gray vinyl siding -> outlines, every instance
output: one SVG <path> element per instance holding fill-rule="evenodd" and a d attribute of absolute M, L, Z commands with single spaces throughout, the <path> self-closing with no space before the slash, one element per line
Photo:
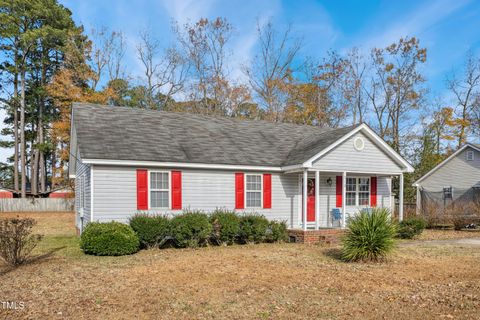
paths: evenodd
<path fill-rule="evenodd" d="M 442 191 L 444 186 L 451 186 L 455 189 L 460 189 L 464 190 L 470 188 L 480 181 L 480 152 L 470 147 L 468 147 L 420 182 L 419 185 L 424 189 L 431 192 L 437 192 Z M 466 154 L 467 150 L 474 150 L 474 161 L 466 161 Z"/>
<path fill-rule="evenodd" d="M 313 169 L 336 171 L 366 172 L 370 172 L 390 174 L 400 174 L 402 170 L 398 163 L 381 149 L 369 138 L 361 132 L 357 133 L 333 149 L 313 163 Z M 365 146 L 363 150 L 359 151 L 355 150 L 353 142 L 356 137 L 362 137 L 365 142 Z"/>
<path fill-rule="evenodd" d="M 79 153 L 77 153 L 76 162 L 76 167 L 75 190 L 75 205 L 76 221 L 76 225 L 79 229 L 81 227 L 79 211 L 80 207 L 80 200 L 81 198 L 80 193 L 81 191 L 80 182 L 83 176 L 84 182 L 84 186 L 83 190 L 84 194 L 84 204 L 85 202 L 84 211 L 84 226 L 90 221 L 91 213 L 91 176 L 90 174 L 91 166 L 82 162 L 81 162 Z"/>
<path fill-rule="evenodd" d="M 136 190 L 136 167 L 95 166 L 93 171 L 94 187 L 94 209 L 93 216 L 95 221 L 109 221 L 113 220 L 127 222 L 129 217 L 137 213 Z M 235 171 L 207 170 L 190 170 L 182 169 L 182 204 L 184 209 L 195 209 L 210 212 L 218 208 L 235 209 Z M 298 224 L 298 174 L 272 174 L 272 209 L 266 209 L 259 208 L 240 210 L 247 212 L 256 212 L 264 215 L 271 220 L 287 221 L 290 227 Z M 157 209 L 148 211 L 152 213 L 174 215 L 182 212 L 178 210 L 165 210 Z M 170 169 L 151 169 L 155 170 L 170 171 Z"/>
<path fill-rule="evenodd" d="M 108 222 L 112 220 L 127 222 L 129 217 L 137 212 L 136 185 L 136 167 L 106 166 L 94 166 L 93 174 L 94 208 L 93 216 L 94 221 Z M 216 170 L 182 169 L 182 201 L 183 209 L 192 209 L 210 212 L 218 208 L 235 209 L 235 171 Z M 254 208 L 247 208 L 238 212 L 256 212 L 264 215 L 271 220 L 286 221 L 289 228 L 298 228 L 301 224 L 301 178 L 301 174 L 294 174 L 272 173 L 272 209 Z M 324 227 L 330 227 L 328 221 L 331 210 L 336 206 L 336 197 L 335 174 L 321 173 L 320 178 L 320 213 L 319 226 Z M 390 177 L 378 177 L 377 184 L 378 206 L 390 207 L 390 191 L 391 181 Z M 165 210 L 158 209 L 147 211 L 151 213 L 173 215 L 181 213 L 181 210 Z M 355 214 L 361 208 L 353 207 L 347 207 L 347 213 Z M 332 178 L 332 186 L 328 185 L 327 181 L 328 177 Z M 165 172 L 171 169 L 160 169 Z M 247 173 L 263 173 L 261 172 L 244 172 Z M 314 177 L 314 173 L 310 173 L 310 177 Z"/>

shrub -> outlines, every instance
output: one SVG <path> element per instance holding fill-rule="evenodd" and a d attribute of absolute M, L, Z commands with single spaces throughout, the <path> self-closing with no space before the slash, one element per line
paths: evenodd
<path fill-rule="evenodd" d="M 248 214 L 240 217 L 240 226 L 239 241 L 242 243 L 257 243 L 262 242 L 266 240 L 267 233 L 267 229 L 269 226 L 269 221 L 265 217 L 261 215 L 252 214 Z"/>
<path fill-rule="evenodd" d="M 453 225 L 455 230 L 460 230 L 468 227 L 466 226 L 474 227 L 480 223 L 480 203 L 470 202 L 466 202 L 464 203 L 460 202 L 448 208 L 447 212 L 451 215 Z"/>
<path fill-rule="evenodd" d="M 171 234 L 174 239 L 177 246 L 182 247 L 191 247 L 193 248 L 208 244 L 208 239 L 212 231 L 212 227 L 206 214 L 198 211 L 192 211 L 190 212 L 186 212 L 180 215 L 174 217 L 171 221 Z"/>
<path fill-rule="evenodd" d="M 266 234 L 266 241 L 269 242 L 283 242 L 287 241 L 288 237 L 287 226 L 285 221 L 279 222 L 275 221 L 271 221 L 268 226 Z"/>
<path fill-rule="evenodd" d="M 130 226 L 117 222 L 110 222 L 106 223 L 92 222 L 87 225 L 81 236 L 80 246 L 85 253 L 88 254 L 103 256 L 116 256 L 132 254 L 138 251 L 140 242 L 138 236 Z"/>
<path fill-rule="evenodd" d="M 170 222 L 167 217 L 158 215 L 137 214 L 130 218 L 129 224 L 138 236 L 140 243 L 143 248 L 150 248 L 159 247 L 163 245 L 170 234 Z"/>
<path fill-rule="evenodd" d="M 229 211 L 223 211 L 216 209 L 210 217 L 210 220 L 212 227 L 211 241 L 218 245 L 226 245 L 233 244 L 238 236 L 240 229 L 240 218 L 235 212 Z"/>
<path fill-rule="evenodd" d="M 365 212 L 360 212 L 356 217 L 349 219 L 347 232 L 343 240 L 342 258 L 347 261 L 376 261 L 383 260 L 390 253 L 394 246 L 394 237 L 396 234 L 396 228 L 390 217 L 390 212 L 384 208 L 374 208 L 371 213 Z"/>
<path fill-rule="evenodd" d="M 406 239 L 411 239 L 415 236 L 419 235 L 422 233 L 426 226 L 426 222 L 423 218 L 419 217 L 412 217 L 404 220 L 399 223 L 398 228 L 397 235 L 399 238 Z"/>
<path fill-rule="evenodd" d="M 19 265 L 28 261 L 31 253 L 43 236 L 36 234 L 32 234 L 32 228 L 36 223 L 35 219 L 27 218 L 12 218 L 8 219 L 0 219 L 0 257 L 8 264 L 14 266 Z"/>

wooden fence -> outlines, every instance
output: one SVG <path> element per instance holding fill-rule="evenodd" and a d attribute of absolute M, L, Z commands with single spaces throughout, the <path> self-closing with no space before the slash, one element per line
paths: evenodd
<path fill-rule="evenodd" d="M 52 198 L 15 198 L 11 199 L 0 199 L 0 212 L 59 212 L 74 211 L 74 199 Z"/>

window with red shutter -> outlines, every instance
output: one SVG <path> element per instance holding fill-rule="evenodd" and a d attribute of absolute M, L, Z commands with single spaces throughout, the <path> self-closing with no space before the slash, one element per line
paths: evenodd
<path fill-rule="evenodd" d="M 263 208 L 266 209 L 270 209 L 272 206 L 272 200 L 271 181 L 271 174 L 263 174 Z"/>
<path fill-rule="evenodd" d="M 244 209 L 244 173 L 235 173 L 235 209 Z"/>
<path fill-rule="evenodd" d="M 172 206 L 171 206 L 173 210 L 181 210 L 182 208 L 182 176 L 181 171 L 172 171 L 171 174 L 171 188 Z"/>
<path fill-rule="evenodd" d="M 148 210 L 148 171 L 145 169 L 137 169 L 137 210 Z"/>
<path fill-rule="evenodd" d="M 376 207 L 377 205 L 377 177 L 371 177 L 371 183 L 370 202 L 370 206 L 372 207 Z"/>

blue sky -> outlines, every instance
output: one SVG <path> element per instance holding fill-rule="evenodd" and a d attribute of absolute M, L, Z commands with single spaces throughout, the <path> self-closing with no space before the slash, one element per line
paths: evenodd
<path fill-rule="evenodd" d="M 366 52 L 372 47 L 383 47 L 397 40 L 402 36 L 417 36 L 428 50 L 428 60 L 423 70 L 433 95 L 443 95 L 446 74 L 461 65 L 467 51 L 472 48 L 477 54 L 480 50 L 480 2 L 471 0 L 409 1 L 363 1 L 305 0 L 299 1 L 263 0 L 203 0 L 158 0 L 154 1 L 106 0 L 99 1 L 81 0 L 61 0 L 59 1 L 72 10 L 75 21 L 85 26 L 87 32 L 95 27 L 106 26 L 114 30 L 122 30 L 127 37 L 129 45 L 127 63 L 134 76 L 139 67 L 134 58 L 134 50 L 138 32 L 147 28 L 152 30 L 165 46 L 173 40 L 170 29 L 172 20 L 182 23 L 196 20 L 202 17 L 213 18 L 218 16 L 227 18 L 235 28 L 231 45 L 232 77 L 241 77 L 239 65 L 246 63 L 253 54 L 256 37 L 256 20 L 265 21 L 271 18 L 279 28 L 292 24 L 294 32 L 305 40 L 301 55 L 320 58 L 324 57 L 327 50 L 334 49 L 343 52 L 354 46 L 359 47 Z"/>
<path fill-rule="evenodd" d="M 75 21 L 79 24 L 83 24 L 88 34 L 94 28 L 105 26 L 112 30 L 121 31 L 125 34 L 128 46 L 126 60 L 127 68 L 134 77 L 139 75 L 140 70 L 138 62 L 135 58 L 135 45 L 140 31 L 150 28 L 165 47 L 172 43 L 171 25 L 172 21 L 177 21 L 181 24 L 195 21 L 202 17 L 213 18 L 220 16 L 228 19 L 235 26 L 231 44 L 231 76 L 238 79 L 242 77 L 240 66 L 247 63 L 253 56 L 256 40 L 256 21 L 266 21 L 271 19 L 280 30 L 291 23 L 296 35 L 303 38 L 304 46 L 300 54 L 320 59 L 326 55 L 327 50 L 333 49 L 344 52 L 356 45 L 365 53 L 372 47 L 383 47 L 397 40 L 403 36 L 417 36 L 428 51 L 427 63 L 421 68 L 426 77 L 431 99 L 437 96 L 443 97 L 448 104 L 448 96 L 445 90 L 445 77 L 456 68 L 461 67 L 468 50 L 473 50 L 475 54 L 480 55 L 480 1 L 470 0 L 408 1 L 368 1 L 300 0 L 296 1 L 266 0 L 150 0 L 58 0 L 71 10 Z M 0 153 L 0 161 L 4 161 L 11 151 L 2 149 Z"/>

